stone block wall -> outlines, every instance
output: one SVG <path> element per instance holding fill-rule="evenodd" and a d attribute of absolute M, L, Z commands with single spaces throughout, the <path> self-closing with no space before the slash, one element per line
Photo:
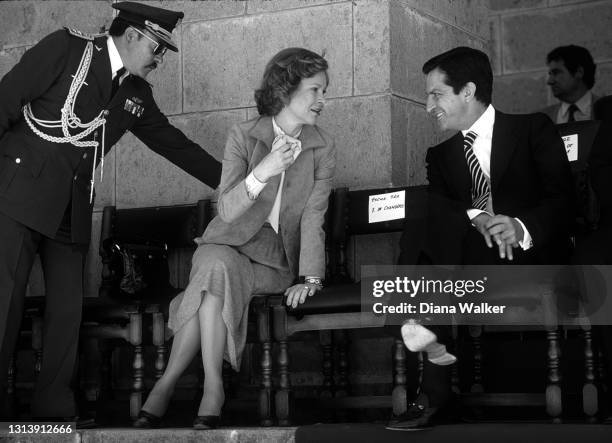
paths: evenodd
<path fill-rule="evenodd" d="M 427 148 L 445 136 L 436 133 L 424 110 L 424 77 L 420 71 L 424 62 L 433 55 L 459 45 L 470 45 L 483 49 L 488 48 L 488 11 L 484 0 L 272 0 L 222 1 L 149 1 L 153 5 L 185 11 L 185 18 L 175 33 L 181 52 L 167 54 L 163 64 L 149 76 L 157 102 L 173 123 L 221 160 L 227 131 L 232 124 L 257 115 L 252 96 L 266 63 L 278 50 L 291 46 L 303 46 L 325 55 L 330 64 L 327 104 L 319 123 L 336 137 L 338 160 L 335 186 L 358 188 L 425 184 L 424 154 Z M 212 191 L 148 149 L 128 132 L 107 157 L 104 182 L 98 185 L 91 245 L 88 258 L 86 296 L 96 296 L 100 280 L 100 264 L 97 249 L 102 210 L 105 205 L 116 205 L 121 208 L 189 203 L 212 195 Z M 25 51 L 48 33 L 63 26 L 75 27 L 86 32 L 97 32 L 101 25 L 109 25 L 113 17 L 110 0 L 94 1 L 0 1 L 0 76 L 7 72 Z M 350 365 L 354 383 L 390 383 L 390 347 L 367 341 L 354 342 Z M 398 253 L 398 235 L 364 236 L 351 245 L 349 260 L 352 272 L 358 277 L 361 264 L 393 264 Z M 317 345 L 306 344 L 293 358 L 302 369 L 293 375 L 295 384 L 309 384 L 320 382 Z M 190 264 L 189 257 L 180 257 L 174 270 L 178 282 L 184 285 Z M 30 294 L 41 296 L 44 292 L 40 270 L 36 267 L 31 279 Z"/>
<path fill-rule="evenodd" d="M 425 183 L 424 154 L 427 147 L 440 139 L 424 112 L 424 80 L 419 68 L 430 56 L 455 46 L 467 44 L 486 49 L 488 34 L 486 0 L 444 1 L 416 0 L 256 0 L 244 1 L 222 0 L 218 1 L 147 1 L 152 5 L 185 12 L 185 19 L 175 32 L 180 49 L 179 54 L 168 52 L 163 64 L 149 76 L 159 106 L 179 128 L 219 159 L 222 155 L 226 134 L 231 125 L 256 115 L 253 98 L 266 62 L 280 49 L 291 46 L 303 46 L 325 55 L 330 64 L 330 82 L 326 107 L 319 123 L 335 135 L 338 148 L 338 161 L 335 185 L 356 188 Z M 96 296 L 99 282 L 100 268 L 97 246 L 102 207 L 114 204 L 121 208 L 189 203 L 212 195 L 213 191 L 149 150 L 128 132 L 107 157 L 104 182 L 98 183 L 91 248 L 89 254 L 86 296 Z M 7 72 L 26 50 L 47 34 L 63 26 L 74 27 L 86 32 L 98 32 L 101 26 L 109 25 L 114 15 L 110 0 L 93 1 L 10 1 L 0 3 L 0 23 L 4 31 L 0 37 L 0 76 Z M 350 259 L 356 275 L 365 255 L 360 251 L 369 251 L 367 263 L 391 263 L 397 256 L 397 236 L 390 236 L 385 242 L 366 238 L 358 241 Z M 30 293 L 43 294 L 40 273 L 34 273 Z M 180 269 L 183 278 L 188 269 Z"/>
<path fill-rule="evenodd" d="M 612 93 L 612 1 L 556 0 L 488 0 L 491 49 L 494 64 L 495 82 L 493 102 L 501 110 L 509 112 L 532 112 L 557 102 L 546 83 L 547 78 L 546 55 L 555 47 L 574 44 L 587 48 L 591 53 L 597 65 L 596 82 L 593 92 L 600 96 Z"/>

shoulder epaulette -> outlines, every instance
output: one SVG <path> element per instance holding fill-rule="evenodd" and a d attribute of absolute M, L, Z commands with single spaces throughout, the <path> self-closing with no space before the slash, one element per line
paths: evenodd
<path fill-rule="evenodd" d="M 79 30 L 78 29 L 65 27 L 66 31 L 70 34 L 77 37 L 87 40 L 92 41 L 96 38 L 105 36 L 107 34 L 103 33 L 96 34 L 92 33 L 85 33 Z"/>

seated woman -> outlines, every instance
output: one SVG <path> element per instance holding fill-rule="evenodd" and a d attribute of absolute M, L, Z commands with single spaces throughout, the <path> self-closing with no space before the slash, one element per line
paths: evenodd
<path fill-rule="evenodd" d="M 266 66 L 261 86 L 254 94 L 260 116 L 234 126 L 230 131 L 224 153 L 222 176 L 219 188 L 218 213 L 197 242 L 199 246 L 193 257 L 189 283 L 185 291 L 171 301 L 169 327 L 175 334 L 167 368 L 152 390 L 133 426 L 142 428 L 159 426 L 177 381 L 197 352 L 201 348 L 204 370 L 204 391 L 194 429 L 216 428 L 225 398 L 222 379 L 222 365 L 224 357 L 238 371 L 246 339 L 248 307 L 253 294 L 285 292 L 288 305 L 296 306 L 322 288 L 325 265 L 323 224 L 335 167 L 335 150 L 332 138 L 315 124 L 325 104 L 324 96 L 328 84 L 327 61 L 320 56 L 303 48 L 288 48 L 276 54 Z M 293 284 L 298 276 L 303 277 L 303 283 Z"/>

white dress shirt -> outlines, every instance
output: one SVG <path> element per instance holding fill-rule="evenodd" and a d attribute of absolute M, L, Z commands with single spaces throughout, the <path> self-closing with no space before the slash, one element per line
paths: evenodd
<path fill-rule="evenodd" d="M 492 142 L 493 129 L 495 121 L 495 109 L 490 104 L 485 111 L 480 117 L 469 129 L 461 131 L 464 137 L 469 132 L 475 132 L 477 136 L 472 146 L 473 151 L 487 180 L 489 185 L 489 189 L 491 189 L 491 183 L 490 179 L 491 175 L 490 170 Z M 492 193 L 490 193 L 487 202 L 487 211 L 474 208 L 467 210 L 467 214 L 470 220 L 472 220 L 481 213 L 485 212 L 492 216 L 495 215 L 493 211 Z M 520 224 L 524 232 L 523 240 L 518 243 L 522 249 L 526 250 L 532 247 L 532 238 L 526 227 L 520 219 L 515 218 Z"/>
<path fill-rule="evenodd" d="M 577 106 L 578 110 L 574 112 L 574 119 L 577 121 L 592 120 L 592 112 L 593 96 L 591 90 L 589 90 L 578 100 L 574 104 Z M 568 122 L 569 116 L 569 108 L 572 103 L 562 102 L 557 114 L 556 123 L 559 124 Z"/>
<path fill-rule="evenodd" d="M 112 76 L 111 78 L 114 79 L 116 75 L 118 70 L 124 67 L 124 65 L 112 37 L 110 35 L 107 39 L 107 46 L 110 60 Z M 123 76 L 124 77 L 130 74 L 126 71 Z M 120 79 L 120 83 L 121 81 L 124 79 Z"/>
<path fill-rule="evenodd" d="M 273 206 L 267 219 L 277 234 L 279 229 L 280 207 L 282 195 L 282 190 L 284 182 L 285 172 L 284 170 L 281 174 L 281 178 Z M 287 136 L 281 128 L 277 124 L 273 116 L 272 121 L 275 138 L 274 141 L 276 141 L 278 137 L 285 136 L 291 144 L 293 152 L 294 162 L 301 152 L 301 141 L 297 139 L 301 133 L 301 129 L 294 139 L 294 137 Z M 252 171 L 245 179 L 245 185 L 250 199 L 256 199 L 267 183 L 261 182 L 256 178 Z"/>

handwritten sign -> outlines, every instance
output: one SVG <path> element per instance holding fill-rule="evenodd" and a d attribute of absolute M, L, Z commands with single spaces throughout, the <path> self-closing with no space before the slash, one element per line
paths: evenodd
<path fill-rule="evenodd" d="M 568 158 L 570 162 L 578 160 L 578 134 L 570 134 L 562 137 L 565 147 Z"/>
<path fill-rule="evenodd" d="M 405 190 L 396 192 L 369 196 L 369 223 L 373 223 L 406 218 L 405 217 Z"/>

